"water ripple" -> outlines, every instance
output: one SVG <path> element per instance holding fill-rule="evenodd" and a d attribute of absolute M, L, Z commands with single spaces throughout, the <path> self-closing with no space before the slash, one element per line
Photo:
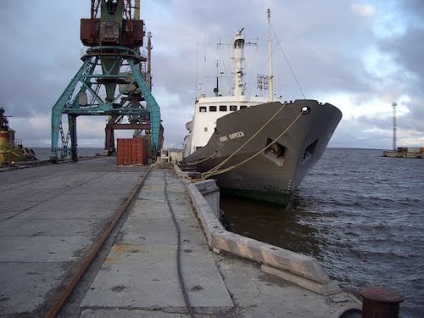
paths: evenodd
<path fill-rule="evenodd" d="M 324 266 L 332 278 L 337 280 L 345 289 L 356 290 L 368 286 L 387 287 L 400 292 L 406 299 L 401 305 L 401 317 L 419 317 L 424 311 L 424 187 L 422 176 L 424 169 L 424 160 L 382 158 L 380 150 L 352 149 L 328 149 L 322 158 L 303 182 L 294 197 L 290 206 L 284 212 L 279 208 L 260 205 L 255 203 L 236 200 L 231 206 L 232 198 L 223 198 L 222 206 L 235 232 L 240 231 L 246 235 L 298 252 L 316 257 Z"/>

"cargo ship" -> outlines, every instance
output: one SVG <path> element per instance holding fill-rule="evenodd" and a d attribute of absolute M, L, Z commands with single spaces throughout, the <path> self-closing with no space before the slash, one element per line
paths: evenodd
<path fill-rule="evenodd" d="M 30 161 L 37 160 L 36 156 L 33 150 L 28 148 L 23 147 L 22 142 L 15 139 L 15 131 L 9 127 L 8 120 L 3 107 L 0 107 L 0 166 L 5 166 L 24 161 Z"/>
<path fill-rule="evenodd" d="M 232 96 L 222 96 L 216 88 L 215 96 L 208 97 L 204 94 L 196 99 L 193 119 L 185 125 L 189 132 L 184 141 L 184 155 L 183 164 L 187 166 L 195 166 L 198 172 L 201 172 L 202 179 L 213 178 L 223 192 L 256 200 L 270 202 L 283 206 L 287 205 L 293 193 L 309 171 L 321 157 L 342 116 L 341 110 L 328 103 L 322 104 L 315 100 L 303 99 L 287 102 L 272 102 L 270 98 L 246 96 L 243 78 L 243 51 L 245 42 L 242 30 L 235 33 L 233 44 L 234 75 Z"/>

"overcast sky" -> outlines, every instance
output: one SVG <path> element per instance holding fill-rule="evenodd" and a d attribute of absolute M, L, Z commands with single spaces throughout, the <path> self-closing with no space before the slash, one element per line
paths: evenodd
<path fill-rule="evenodd" d="M 248 88 L 255 86 L 257 72 L 267 74 L 267 24 L 266 11 L 269 7 L 272 12 L 275 94 L 289 100 L 304 97 L 334 104 L 343 112 L 343 118 L 330 142 L 330 147 L 344 147 L 390 149 L 392 145 L 392 130 L 393 102 L 397 102 L 398 146 L 424 146 L 424 0 L 299 0 L 295 1 L 277 0 L 141 0 L 141 17 L 145 20 L 146 30 L 152 32 L 153 50 L 153 93 L 160 107 L 165 131 L 165 147 L 181 147 L 185 133 L 185 123 L 192 118 L 194 99 L 199 92 L 196 83 L 208 84 L 217 71 L 214 66 L 218 57 L 226 57 L 228 46 L 217 47 L 217 43 L 230 44 L 235 32 L 243 27 L 246 40 L 257 44 L 246 47 Z M 50 127 L 51 109 L 82 64 L 80 57 L 84 48 L 79 39 L 80 19 L 90 17 L 90 0 L 59 1 L 55 0 L 2 0 L 0 15 L 0 103 L 6 110 L 11 127 L 17 131 L 16 135 L 27 147 L 50 147 Z M 105 117 L 78 117 L 78 141 L 80 147 L 104 147 Z M 231 74 L 231 60 L 219 64 L 218 71 L 224 73 L 221 80 L 223 89 Z M 302 90 L 299 89 L 282 52 L 289 62 Z M 210 91 L 212 87 L 202 86 Z"/>

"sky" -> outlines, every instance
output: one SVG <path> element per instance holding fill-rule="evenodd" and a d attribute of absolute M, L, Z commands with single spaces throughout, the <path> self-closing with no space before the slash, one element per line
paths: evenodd
<path fill-rule="evenodd" d="M 229 45 L 236 31 L 244 28 L 243 34 L 251 45 L 246 46 L 246 78 L 248 91 L 255 95 L 256 75 L 268 73 L 267 45 L 268 25 L 266 10 L 271 9 L 274 86 L 275 96 L 288 100 L 305 98 L 332 103 L 342 111 L 343 117 L 330 142 L 328 147 L 391 149 L 393 137 L 393 103 L 397 102 L 397 146 L 424 146 L 424 0 L 296 0 L 218 0 L 210 1 L 188 0 L 141 0 L 141 17 L 145 22 L 147 31 L 152 33 L 153 50 L 152 54 L 153 94 L 160 107 L 165 133 L 165 148 L 181 148 L 186 134 L 185 123 L 192 119 L 195 100 L 201 89 L 208 93 L 212 92 L 215 73 L 220 73 L 222 91 L 231 83 L 231 60 L 222 60 L 230 57 Z M 3 0 L 0 12 L 0 105 L 6 109 L 10 125 L 26 147 L 51 147 L 51 109 L 82 64 L 80 58 L 85 49 L 79 39 L 80 19 L 90 17 L 90 0 L 59 1 L 55 0 Z M 78 121 L 78 143 L 80 147 L 104 147 L 105 117 L 79 116 Z M 119 132 L 118 137 L 130 136 L 131 132 Z"/>

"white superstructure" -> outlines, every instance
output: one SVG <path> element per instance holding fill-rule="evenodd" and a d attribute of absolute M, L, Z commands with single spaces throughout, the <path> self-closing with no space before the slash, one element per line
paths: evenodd
<path fill-rule="evenodd" d="M 213 133 L 216 125 L 216 120 L 221 117 L 244 108 L 268 102 L 268 98 L 262 97 L 249 97 L 245 96 L 245 84 L 243 81 L 244 72 L 243 74 L 244 49 L 245 41 L 242 30 L 235 33 L 233 44 L 234 77 L 233 82 L 233 92 L 232 96 L 223 96 L 219 95 L 218 89 L 216 90 L 217 96 L 211 97 L 207 97 L 203 94 L 196 100 L 193 120 L 187 123 L 186 127 L 189 132 L 184 141 L 184 156 L 186 157 L 194 152 L 198 149 L 206 145 Z"/>

